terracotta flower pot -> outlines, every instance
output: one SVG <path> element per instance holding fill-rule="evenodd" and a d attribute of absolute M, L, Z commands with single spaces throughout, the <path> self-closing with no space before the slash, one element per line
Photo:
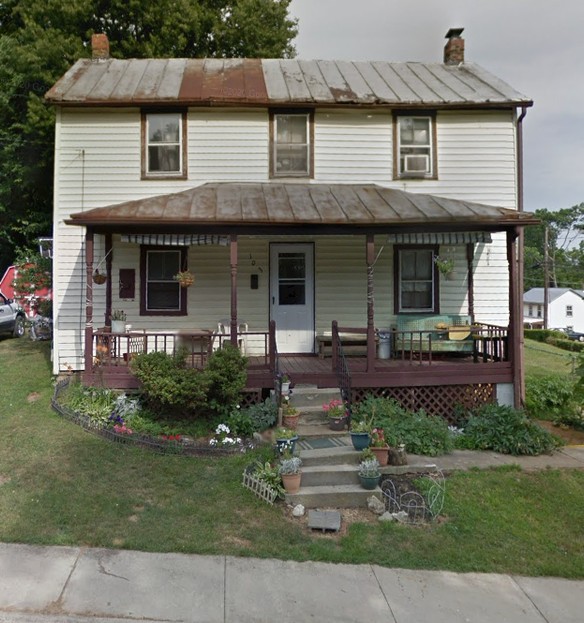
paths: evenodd
<path fill-rule="evenodd" d="M 296 414 L 297 415 L 283 415 L 282 420 L 282 426 L 289 429 L 296 430 L 297 428 L 300 415 Z"/>
<path fill-rule="evenodd" d="M 302 473 L 299 472 L 295 474 L 282 474 L 281 479 L 282 477 L 283 486 L 287 493 L 292 494 L 298 493 L 300 486 Z"/>
<path fill-rule="evenodd" d="M 370 447 L 371 451 L 375 454 L 380 466 L 384 466 L 388 465 L 389 455 L 389 449 L 388 445 L 383 447 Z"/>

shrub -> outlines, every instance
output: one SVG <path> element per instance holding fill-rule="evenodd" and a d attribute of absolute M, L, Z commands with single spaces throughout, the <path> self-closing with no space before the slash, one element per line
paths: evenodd
<path fill-rule="evenodd" d="M 546 329 L 526 329 L 524 332 L 525 338 L 531 339 L 535 341 L 543 342 L 545 343 L 550 338 L 562 339 L 566 339 L 566 335 L 561 331 Z"/>
<path fill-rule="evenodd" d="M 457 446 L 470 449 L 485 450 L 491 450 L 505 454 L 520 455 L 536 455 L 544 453 L 549 453 L 559 445 L 559 440 L 529 419 L 524 412 L 508 406 L 493 404 L 483 406 L 469 418 L 464 433 L 457 442 Z"/>
<path fill-rule="evenodd" d="M 216 351 L 210 356 L 206 367 L 201 373 L 204 377 L 207 388 L 207 405 L 211 410 L 220 415 L 226 417 L 237 404 L 241 393 L 245 386 L 247 378 L 247 360 L 238 349 L 227 343 L 221 349 Z"/>
<path fill-rule="evenodd" d="M 407 452 L 432 456 L 451 452 L 453 448 L 453 441 L 446 421 L 439 417 L 430 416 L 423 411 L 412 412 L 405 409 L 396 401 L 391 399 L 368 396 L 353 409 L 354 416 L 359 420 L 372 418 L 373 426 L 383 428 L 388 439 L 395 439 L 404 444 Z"/>
<path fill-rule="evenodd" d="M 526 406 L 527 410 L 532 417 L 544 418 L 558 414 L 563 411 L 573 411 L 574 389 L 575 382 L 568 376 L 562 375 L 548 375 L 550 376 L 528 378 L 526 381 Z"/>
<path fill-rule="evenodd" d="M 276 403 L 269 398 L 267 398 L 264 402 L 256 404 L 241 410 L 244 413 L 252 420 L 253 432 L 262 432 L 272 427 L 276 423 L 278 415 L 278 408 Z"/>
<path fill-rule="evenodd" d="M 243 437 L 251 437 L 256 430 L 254 426 L 254 422 L 250 416 L 247 409 L 237 409 L 232 412 L 227 421 L 228 427 L 237 435 Z"/>
<path fill-rule="evenodd" d="M 69 386 L 63 400 L 64 404 L 76 412 L 88 416 L 94 420 L 105 424 L 115 408 L 119 394 L 111 389 L 91 387 L 84 386 L 79 382 L 73 382 Z"/>
<path fill-rule="evenodd" d="M 163 417 L 171 416 L 190 417 L 194 415 L 205 414 L 207 406 L 207 392 L 209 388 L 209 380 L 201 371 L 186 367 L 184 355 L 178 352 L 175 356 L 162 352 L 139 354 L 133 359 L 131 364 L 133 372 L 142 384 L 142 399 L 146 406 Z"/>

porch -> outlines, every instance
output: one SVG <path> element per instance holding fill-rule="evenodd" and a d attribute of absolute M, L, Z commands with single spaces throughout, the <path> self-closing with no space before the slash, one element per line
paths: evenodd
<path fill-rule="evenodd" d="M 321 387 L 338 387 L 349 402 L 358 401 L 368 393 L 394 398 L 412 410 L 425 409 L 428 413 L 449 414 L 456 403 L 470 407 L 496 398 L 498 385 L 513 383 L 513 368 L 509 359 L 508 330 L 494 325 L 474 325 L 468 337 L 469 352 L 446 353 L 440 349 L 440 339 L 433 340 L 428 331 L 392 331 L 389 358 L 377 358 L 374 341 L 369 347 L 366 328 L 339 327 L 337 322 L 332 323 L 332 357 L 323 357 L 318 354 L 278 354 L 276 344 L 276 325 L 271 321 L 268 331 L 237 332 L 237 342 L 242 349 L 248 340 L 255 340 L 256 344 L 263 343 L 264 354 L 248 356 L 246 393 L 250 402 L 258 401 L 277 388 L 277 377 L 286 374 L 296 384 L 311 384 Z M 232 336 L 201 329 L 188 333 L 153 333 L 141 332 L 113 333 L 103 329 L 93 332 L 94 356 L 91 371 L 85 374 L 86 383 L 126 389 L 137 389 L 139 385 L 131 370 L 131 361 L 138 353 L 153 352 L 181 353 L 187 366 L 203 369 L 215 349 L 232 340 Z M 362 335 L 367 345 L 363 353 L 345 354 L 345 348 L 353 344 L 353 340 L 343 341 L 343 335 Z"/>

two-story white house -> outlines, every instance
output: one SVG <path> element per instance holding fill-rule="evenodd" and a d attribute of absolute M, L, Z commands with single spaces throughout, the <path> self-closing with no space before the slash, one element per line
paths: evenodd
<path fill-rule="evenodd" d="M 346 62 L 263 59 L 112 59 L 105 35 L 93 35 L 93 58 L 79 60 L 45 96 L 56 108 L 54 249 L 55 371 L 84 369 L 86 380 L 121 387 L 136 386 L 129 363 L 134 352 L 188 346 L 191 365 L 204 365 L 207 355 L 225 339 L 244 348 L 249 359 L 248 385 L 258 396 L 274 385 L 274 374 L 286 372 L 294 381 L 341 387 L 347 398 L 358 399 L 368 391 L 391 395 L 413 407 L 445 412 L 454 405 L 493 400 L 518 404 L 521 396 L 521 315 L 519 231 L 536 220 L 521 205 L 521 122 L 532 101 L 477 65 L 465 61 L 461 29 L 448 31 L 443 63 Z M 173 277 L 186 269 L 195 276 L 191 287 L 182 287 Z M 126 325 L 112 330 L 110 319 L 123 309 Z"/>
<path fill-rule="evenodd" d="M 571 330 L 580 333 L 584 333 L 584 292 L 568 288 L 548 288 L 548 328 L 553 329 Z M 523 304 L 524 324 L 531 326 L 543 326 L 544 318 L 544 288 L 533 288 L 523 294 Z"/>

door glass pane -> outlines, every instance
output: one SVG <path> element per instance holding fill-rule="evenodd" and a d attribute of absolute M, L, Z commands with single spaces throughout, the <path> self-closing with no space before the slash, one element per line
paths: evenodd
<path fill-rule="evenodd" d="M 279 280 L 278 287 L 278 301 L 279 305 L 304 305 L 306 301 L 306 259 L 304 253 L 280 253 L 278 259 Z"/>

